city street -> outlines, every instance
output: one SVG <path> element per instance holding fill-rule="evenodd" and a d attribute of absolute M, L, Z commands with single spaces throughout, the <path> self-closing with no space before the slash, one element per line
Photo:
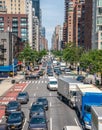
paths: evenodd
<path fill-rule="evenodd" d="M 49 130 L 62 130 L 62 128 L 66 125 L 79 125 L 79 124 L 75 111 L 69 108 L 68 106 L 58 99 L 57 94 L 57 92 L 53 91 L 51 91 L 47 90 L 46 85 L 47 87 L 48 80 L 47 76 L 44 76 L 42 77 L 38 80 L 29 81 L 29 83 L 27 87 L 26 87 L 24 91 L 27 91 L 29 93 L 30 99 L 28 104 L 26 105 L 22 105 L 22 110 L 24 111 L 26 118 L 23 128 L 23 130 L 27 130 L 28 128 L 29 114 L 29 110 L 32 103 L 32 102 L 36 101 L 37 97 L 41 97 L 42 96 L 47 97 L 47 98 L 49 102 L 49 108 L 47 112 L 46 113 L 47 118 L 48 122 L 48 126 Z M 24 80 L 23 80 L 20 82 L 28 82 Z M 5 118 L 4 117 L 3 122 L 5 122 Z"/>

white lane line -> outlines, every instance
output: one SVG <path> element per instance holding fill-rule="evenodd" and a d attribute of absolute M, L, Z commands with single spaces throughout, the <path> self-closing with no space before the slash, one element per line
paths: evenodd
<path fill-rule="evenodd" d="M 36 89 L 38 90 L 38 85 Z"/>
<path fill-rule="evenodd" d="M 40 82 L 39 80 L 38 85 Z"/>
<path fill-rule="evenodd" d="M 36 95 L 36 93 L 34 93 L 34 98 Z"/>
<path fill-rule="evenodd" d="M 37 83 L 37 81 L 34 82 Z"/>
<path fill-rule="evenodd" d="M 47 83 L 47 81 L 44 82 Z"/>
<path fill-rule="evenodd" d="M 50 130 L 52 130 L 52 118 L 50 116 Z"/>
<path fill-rule="evenodd" d="M 50 95 L 51 96 L 52 96 L 51 92 Z"/>
<path fill-rule="evenodd" d="M 43 81 L 42 82 L 43 84 Z"/>
<path fill-rule="evenodd" d="M 51 101 L 49 105 L 51 107 L 52 106 Z"/>
<path fill-rule="evenodd" d="M 75 122 L 77 125 L 78 126 L 79 126 L 78 122 L 76 118 L 74 118 Z"/>
<path fill-rule="evenodd" d="M 25 121 L 22 128 L 23 130 L 26 123 L 27 119 L 28 118 L 25 118 Z"/>

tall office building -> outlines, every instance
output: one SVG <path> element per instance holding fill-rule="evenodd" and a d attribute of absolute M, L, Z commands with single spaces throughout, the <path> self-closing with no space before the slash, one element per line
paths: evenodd
<path fill-rule="evenodd" d="M 35 10 L 35 16 L 37 16 L 39 20 L 40 18 L 40 0 L 32 0 L 32 5 Z"/>
<path fill-rule="evenodd" d="M 3 14 L 1 13 L 14 14 L 25 14 L 26 12 L 26 7 L 25 9 L 26 5 L 25 7 L 26 3 L 26 0 L 0 0 L 0 13 Z"/>
<path fill-rule="evenodd" d="M 92 14 L 92 18 L 93 20 L 92 23 L 92 49 L 102 49 L 102 0 L 93 0 L 93 3 L 91 3 L 92 7 L 92 12 L 91 10 Z M 88 1 L 87 4 L 88 5 L 89 5 Z"/>

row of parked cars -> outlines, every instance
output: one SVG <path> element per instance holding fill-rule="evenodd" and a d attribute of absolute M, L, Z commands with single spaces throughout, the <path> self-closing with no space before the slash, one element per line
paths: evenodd
<path fill-rule="evenodd" d="M 25 121 L 25 117 L 24 113 L 21 109 L 21 104 L 23 104 L 28 103 L 29 99 L 29 94 L 26 92 L 20 92 L 17 97 L 15 101 L 10 101 L 6 106 L 5 110 L 6 124 L 1 124 L 0 126 L 0 130 L 21 130 L 23 126 Z M 48 120 L 46 118 L 46 112 L 44 111 L 48 110 L 48 100 L 44 97 L 40 97 L 38 98 L 37 98 L 35 102 L 33 102 L 30 109 L 29 110 L 29 117 L 28 126 L 28 130 L 37 129 L 41 129 L 45 130 L 45 129 L 47 130 L 48 129 L 47 124 Z"/>

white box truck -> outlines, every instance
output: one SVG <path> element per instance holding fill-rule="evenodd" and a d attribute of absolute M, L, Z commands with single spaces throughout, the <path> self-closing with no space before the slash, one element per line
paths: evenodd
<path fill-rule="evenodd" d="M 82 84 L 82 83 L 72 78 L 59 77 L 58 82 L 58 91 L 57 92 L 60 99 L 61 100 L 65 101 L 71 108 L 74 108 L 75 106 L 76 93 L 77 89 L 77 84 Z"/>
<path fill-rule="evenodd" d="M 102 105 L 101 107 L 95 106 L 94 105 L 91 109 L 92 117 L 92 129 L 90 130 L 102 130 Z"/>

